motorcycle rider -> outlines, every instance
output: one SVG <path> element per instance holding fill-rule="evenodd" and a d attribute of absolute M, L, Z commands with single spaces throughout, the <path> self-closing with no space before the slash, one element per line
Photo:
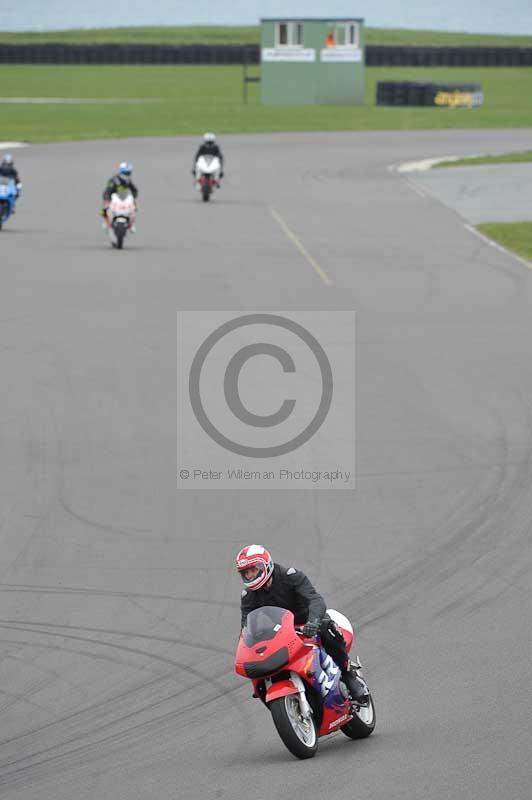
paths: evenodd
<path fill-rule="evenodd" d="M 138 194 L 138 189 L 131 178 L 133 168 L 131 163 L 125 161 L 120 163 L 117 173 L 110 178 L 107 183 L 103 195 L 103 207 L 101 211 L 101 216 L 107 221 L 107 210 L 113 193 L 117 193 L 121 191 L 130 191 L 135 199 L 135 208 L 137 211 L 137 205 L 136 201 Z M 133 224 L 130 231 L 135 232 L 135 227 Z"/>
<path fill-rule="evenodd" d="M 341 671 L 341 679 L 346 686 L 353 700 L 359 704 L 365 704 L 368 699 L 366 686 L 358 679 L 355 666 L 350 662 L 345 641 L 341 632 L 326 613 L 326 602 L 316 590 L 306 575 L 293 567 L 286 568 L 274 562 L 269 552 L 262 545 L 249 545 L 240 550 L 236 558 L 237 569 L 244 583 L 241 598 L 241 629 L 245 626 L 249 612 L 264 606 L 275 606 L 288 609 L 294 613 L 295 623 L 303 625 L 302 631 L 305 636 L 314 637 L 319 636 L 324 650 L 330 655 Z"/>
<path fill-rule="evenodd" d="M 11 154 L 5 152 L 0 162 L 0 175 L 14 180 L 16 185 L 16 196 L 17 200 L 20 195 L 22 185 L 20 179 L 18 171 L 15 167 L 13 158 Z M 16 212 L 14 207 L 12 213 Z"/>
<path fill-rule="evenodd" d="M 206 132 L 203 137 L 203 140 L 198 149 L 194 158 L 192 171 L 192 175 L 196 176 L 196 165 L 200 156 L 211 156 L 219 158 L 221 167 L 219 176 L 220 180 L 224 175 L 223 164 L 224 166 L 224 159 L 223 154 L 219 145 L 217 142 L 215 134 L 210 132 Z"/>

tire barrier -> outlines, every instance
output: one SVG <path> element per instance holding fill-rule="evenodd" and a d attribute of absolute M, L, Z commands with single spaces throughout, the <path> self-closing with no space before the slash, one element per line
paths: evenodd
<path fill-rule="evenodd" d="M 0 63 L 90 64 L 260 64 L 260 48 L 259 44 L 225 45 L 194 44 L 186 45 L 139 44 L 72 44 L 51 43 L 47 44 L 0 44 Z M 451 66 L 461 67 L 478 66 L 532 66 L 532 48 L 502 47 L 434 47 L 368 45 L 365 49 L 365 63 L 367 67 L 382 66 L 416 66 L 420 67 Z"/>
<path fill-rule="evenodd" d="M 435 67 L 439 66 L 464 67 L 475 66 L 479 67 L 490 66 L 519 67 L 532 66 L 532 47 L 500 47 L 472 46 L 468 47 L 418 46 L 390 46 L 372 45 L 366 47 L 366 56 L 365 63 L 367 67 L 382 66 L 398 66 Z"/>
<path fill-rule="evenodd" d="M 49 44 L 0 44 L 0 63 L 67 64 L 246 64 L 259 64 L 260 48 L 257 44 L 241 45 L 204 45 L 112 44 L 67 44 L 51 43 Z"/>
<path fill-rule="evenodd" d="M 480 106 L 483 101 L 481 85 L 474 83 L 454 83 L 438 84 L 426 82 L 396 81 L 377 82 L 376 104 L 388 106 L 413 106 L 456 107 L 472 108 Z"/>

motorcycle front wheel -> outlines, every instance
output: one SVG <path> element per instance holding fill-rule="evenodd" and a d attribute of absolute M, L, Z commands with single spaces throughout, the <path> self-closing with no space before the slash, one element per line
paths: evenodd
<path fill-rule="evenodd" d="M 115 241 L 114 246 L 118 249 L 122 249 L 124 240 L 126 233 L 126 226 L 119 224 L 114 227 L 114 231 Z"/>
<path fill-rule="evenodd" d="M 318 737 L 313 717 L 306 719 L 301 715 L 298 694 L 291 694 L 272 701 L 269 706 L 275 726 L 280 737 L 287 748 L 295 757 L 302 759 L 312 758 L 316 753 L 318 746 Z"/>

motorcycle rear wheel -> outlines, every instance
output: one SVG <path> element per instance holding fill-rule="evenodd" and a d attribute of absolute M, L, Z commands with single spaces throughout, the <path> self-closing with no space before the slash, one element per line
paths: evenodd
<path fill-rule="evenodd" d="M 298 695 L 291 694 L 272 701 L 269 706 L 274 724 L 281 739 L 289 751 L 295 756 L 300 759 L 312 758 L 316 753 L 318 748 L 318 738 L 315 723 L 312 715 L 307 721 L 301 716 Z"/>
<path fill-rule="evenodd" d="M 353 718 L 345 725 L 340 728 L 344 735 L 352 739 L 359 739 L 366 738 L 371 735 L 375 727 L 376 721 L 376 716 L 375 707 L 371 695 L 369 695 L 369 701 L 367 705 L 363 706 L 353 705 Z"/>

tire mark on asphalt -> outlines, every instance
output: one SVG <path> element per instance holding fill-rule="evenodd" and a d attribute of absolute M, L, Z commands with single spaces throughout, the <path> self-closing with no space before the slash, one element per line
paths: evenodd
<path fill-rule="evenodd" d="M 29 699 L 32 695 L 37 693 L 50 684 L 50 680 L 46 678 L 35 684 L 22 693 L 13 693 L 0 689 L 0 695 L 4 695 L 7 699 L 5 703 L 0 704 L 0 713 L 3 713 L 13 706 L 19 703 L 25 703 L 35 707 L 42 711 L 50 712 L 50 709 L 35 702 Z"/>
<path fill-rule="evenodd" d="M 195 599 L 188 596 L 175 595 L 156 593 L 141 593 L 137 592 L 121 591 L 64 586 L 59 587 L 47 586 L 39 586 L 28 584 L 20 584 L 0 583 L 0 592 L 15 592 L 41 594 L 76 594 L 109 597 L 122 597 L 126 599 L 131 598 L 173 600 L 180 603 L 191 603 L 209 606 L 216 606 L 220 605 L 233 608 L 239 608 L 239 604 L 235 602 L 230 602 L 222 600 L 199 598 Z"/>
<path fill-rule="evenodd" d="M 82 733 L 66 741 L 4 764 L 0 765 L 0 769 L 16 767 L 0 774 L 0 786 L 13 788 L 33 781 L 42 774 L 42 767 L 53 766 L 54 777 L 59 770 L 73 769 L 72 759 L 79 754 L 83 754 L 82 764 L 100 760 L 109 755 L 109 748 L 115 746 L 126 747 L 128 740 L 134 735 L 138 736 L 161 732 L 161 726 L 166 722 L 173 722 L 178 711 L 174 710 L 166 712 L 152 719 L 132 725 L 124 730 L 99 739 L 94 742 L 80 745 L 72 748 L 63 753 L 53 754 L 32 763 L 24 763 L 57 749 L 72 744 L 92 734 L 100 732 L 111 726 L 142 713 L 146 710 L 151 710 L 173 698 L 165 698 L 144 709 L 136 710 L 87 733 Z M 220 698 L 213 697 L 195 704 L 194 708 L 202 708 Z M 237 689 L 228 689 L 228 694 Z"/>
<path fill-rule="evenodd" d="M 232 655 L 232 650 L 211 645 L 202 645 L 180 639 L 151 634 L 138 633 L 134 631 L 124 631 L 86 626 L 79 626 L 41 622 L 28 620 L 12 620 L 0 619 L 0 628 L 10 629 L 61 636 L 69 639 L 69 636 L 60 632 L 66 630 L 76 630 L 91 633 L 99 633 L 111 636 L 120 636 L 130 638 L 138 638 L 150 641 L 168 643 L 194 649 L 205 650 L 213 653 L 225 655 Z M 80 637 L 72 637 L 78 639 L 141 654 L 157 658 L 148 651 L 131 648 L 97 639 L 84 639 Z M 42 630 L 46 628 L 58 628 L 59 632 Z"/>
<path fill-rule="evenodd" d="M 193 702 L 183 708 L 173 709 L 151 719 L 136 723 L 94 742 L 70 749 L 64 753 L 55 753 L 59 748 L 63 748 L 90 737 L 99 734 L 112 727 L 151 711 L 180 697 L 184 692 L 189 693 L 194 686 L 179 690 L 103 723 L 97 725 L 89 730 L 81 731 L 61 741 L 23 756 L 3 762 L 0 766 L 1 770 L 11 767 L 18 767 L 0 775 L 0 785 L 11 785 L 13 778 L 20 774 L 24 781 L 33 779 L 35 769 L 51 763 L 64 769 L 71 766 L 72 757 L 81 752 L 85 753 L 89 750 L 95 750 L 106 744 L 120 744 L 134 733 L 147 734 L 152 727 L 159 732 L 161 724 L 165 721 L 174 721 L 177 714 L 181 715 L 184 711 L 202 708 L 222 698 L 230 701 L 229 695 L 243 688 L 239 682 L 238 685 L 223 687 L 223 695 L 217 693 L 213 696 Z M 18 740 L 31 737 L 35 731 L 8 740 L 0 745 L 10 744 Z M 39 732 L 63 722 L 67 717 L 40 727 Z M 93 759 L 105 757 L 108 753 L 107 747 L 103 752 L 94 752 Z M 121 700 L 131 696 L 132 691 L 139 691 L 139 687 L 122 693 Z M 26 763 L 47 753 L 54 754 L 33 763 Z M 110 701 L 107 700 L 93 707 L 107 709 Z M 149 684 L 155 685 L 168 676 L 160 676 Z M 70 715 L 70 718 L 79 718 L 86 710 Z M 201 684 L 204 689 L 203 680 Z"/>
<path fill-rule="evenodd" d="M 128 529 L 91 519 L 76 512 L 70 507 L 62 497 L 58 497 L 58 505 L 70 516 L 71 516 L 76 520 L 88 526 L 104 532 L 123 536 L 130 537 L 132 533 L 141 533 L 148 534 L 150 533 L 149 529 L 142 529 L 130 528 Z"/>
<path fill-rule="evenodd" d="M 374 621 L 410 607 L 413 601 L 412 596 L 425 595 L 421 588 L 429 582 L 432 590 L 455 573 L 461 557 L 479 541 L 486 548 L 484 526 L 490 527 L 498 537 L 507 506 L 515 506 L 519 497 L 530 490 L 530 458 L 532 454 L 532 442 L 528 439 L 529 458 L 516 462 L 518 469 L 515 476 L 509 479 L 508 472 L 506 437 L 503 424 L 496 409 L 492 414 L 499 425 L 499 447 L 502 456 L 480 497 L 471 506 L 469 497 L 463 504 L 454 507 L 446 522 L 433 532 L 435 540 L 444 542 L 417 559 L 410 560 L 405 568 L 399 570 L 396 563 L 391 572 L 384 571 L 384 577 L 375 582 L 368 591 L 362 593 L 346 590 L 343 601 L 348 608 L 356 607 L 359 620 L 358 630 Z"/>

